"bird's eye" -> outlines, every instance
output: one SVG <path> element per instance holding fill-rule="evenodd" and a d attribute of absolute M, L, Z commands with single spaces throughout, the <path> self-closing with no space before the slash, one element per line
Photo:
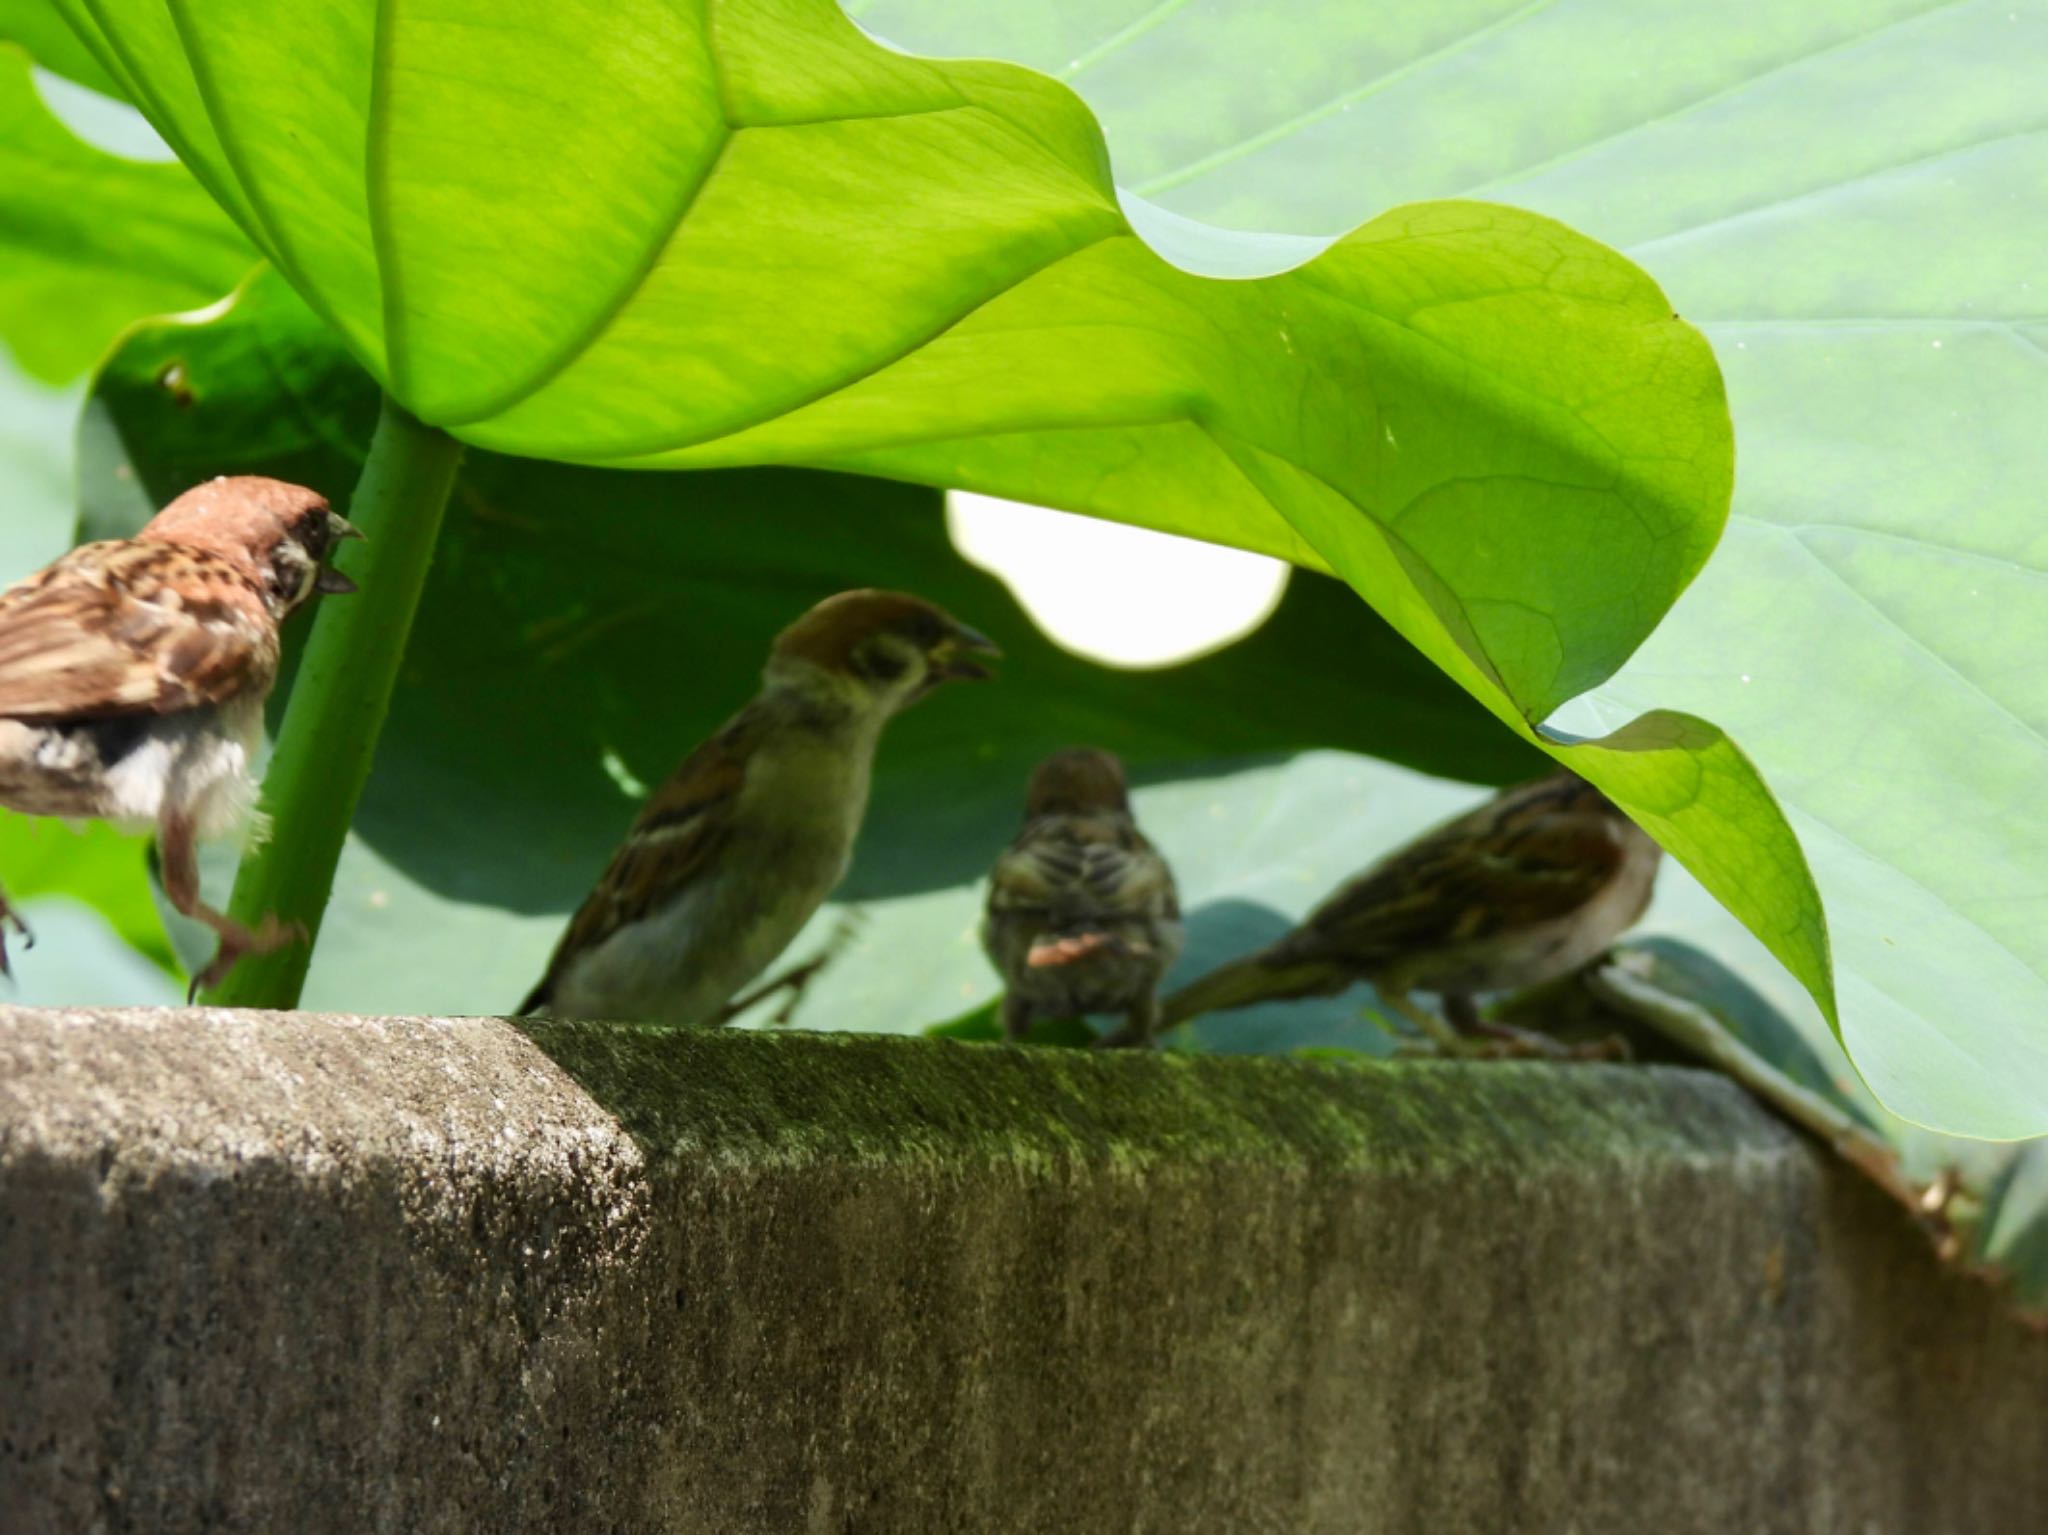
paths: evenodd
<path fill-rule="evenodd" d="M 861 647 L 856 654 L 855 667 L 861 675 L 873 681 L 882 682 L 894 681 L 902 676 L 908 665 L 907 658 L 881 643 L 871 643 Z"/>

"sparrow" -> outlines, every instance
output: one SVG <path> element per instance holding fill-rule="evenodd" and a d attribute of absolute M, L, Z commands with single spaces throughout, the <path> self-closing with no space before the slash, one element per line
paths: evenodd
<path fill-rule="evenodd" d="M 733 997 L 777 958 L 844 875 L 866 807 L 872 763 L 883 729 L 893 717 L 951 680 L 984 680 L 991 674 L 974 657 L 999 654 L 989 640 L 919 597 L 859 589 L 823 600 L 775 638 L 758 693 L 651 795 L 593 892 L 575 913 L 523 1014 L 700 1025 L 723 1023 L 771 986 L 735 1005 Z"/>
<path fill-rule="evenodd" d="M 1157 985 L 1180 951 L 1183 935 L 1175 883 L 1168 865 L 1135 826 L 1121 761 L 1106 751 L 1079 747 L 1055 753 L 1037 766 L 1028 785 L 1024 827 L 994 866 L 981 933 L 982 944 L 1006 986 L 1000 1010 L 1006 1038 L 1019 1041 L 1037 1019 L 1099 1013 L 1123 1015 L 1124 1026 L 1100 1044 L 1148 1046 L 1159 1019 Z"/>
<path fill-rule="evenodd" d="M 281 624 L 317 593 L 351 593 L 354 584 L 326 563 L 338 542 L 361 535 L 311 489 L 263 477 L 222 477 L 192 488 L 160 511 L 133 539 L 87 543 L 0 594 L 0 805 L 31 816 L 102 819 L 128 830 L 155 829 L 165 893 L 176 910 L 209 926 L 220 940 L 214 960 L 194 979 L 192 995 L 223 978 L 241 955 L 275 949 L 298 934 L 268 918 L 252 931 L 200 899 L 197 842 L 261 829 L 251 768 L 279 664 Z M 0 892 L 0 972 L 6 972 L 5 926 L 33 938 Z"/>
<path fill-rule="evenodd" d="M 1447 1054 L 1573 1054 L 1542 1035 L 1481 1021 L 1473 994 L 1532 985 L 1583 969 L 1640 918 L 1648 902 L 1662 850 L 1597 789 L 1570 772 L 1560 772 L 1502 791 L 1479 808 L 1421 836 L 1336 891 L 1290 933 L 1259 952 L 1226 964 L 1166 1000 L 1163 1020 L 1168 1027 L 1199 1014 L 1266 1001 L 1336 994 L 1363 980 Z M 1418 990 L 1441 998 L 1442 1019 L 1413 1001 Z"/>

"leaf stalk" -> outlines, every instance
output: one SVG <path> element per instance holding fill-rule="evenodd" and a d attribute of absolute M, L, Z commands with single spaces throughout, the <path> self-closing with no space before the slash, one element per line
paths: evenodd
<path fill-rule="evenodd" d="M 247 956 L 203 1001 L 231 1007 L 293 1008 L 298 1004 L 343 847 L 372 764 L 460 463 L 461 444 L 417 420 L 387 396 L 347 515 L 366 539 L 346 545 L 336 563 L 358 583 L 357 594 L 322 601 L 291 692 L 264 785 L 263 804 L 274 833 L 241 861 L 229 914 L 252 928 L 268 914 L 303 925 L 307 938 L 266 955 Z"/>

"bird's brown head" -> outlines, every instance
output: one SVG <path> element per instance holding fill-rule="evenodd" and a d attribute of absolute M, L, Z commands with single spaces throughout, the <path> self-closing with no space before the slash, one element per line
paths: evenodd
<path fill-rule="evenodd" d="M 1043 759 L 1033 772 L 1027 792 L 1026 818 L 1056 815 L 1083 815 L 1104 811 L 1129 811 L 1128 794 L 1123 765 L 1114 754 L 1094 748 L 1079 747 L 1060 750 Z"/>
<path fill-rule="evenodd" d="M 142 541 L 201 549 L 227 560 L 259 587 L 273 613 L 281 619 L 317 592 L 343 594 L 355 591 L 354 584 L 326 563 L 336 545 L 345 540 L 362 536 L 315 491 L 295 484 L 257 476 L 221 477 L 194 487 L 163 508 L 137 536 Z"/>
<path fill-rule="evenodd" d="M 867 701 L 894 713 L 950 680 L 987 680 L 991 674 L 982 662 L 1000 655 L 991 641 L 930 603 L 907 594 L 867 589 L 838 594 L 813 607 L 776 637 L 768 666 L 771 678 L 808 669 L 850 684 Z"/>

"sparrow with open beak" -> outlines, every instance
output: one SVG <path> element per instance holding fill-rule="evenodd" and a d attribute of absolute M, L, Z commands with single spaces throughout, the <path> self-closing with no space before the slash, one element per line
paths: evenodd
<path fill-rule="evenodd" d="M 1122 764 L 1109 752 L 1079 747 L 1055 753 L 1036 767 L 1027 790 L 1025 826 L 994 866 L 981 936 L 984 947 L 1005 983 L 1002 1016 L 1006 1038 L 1021 1039 L 1037 1019 L 1114 1013 L 1125 1020 L 1121 1029 L 1101 1041 L 1104 1046 L 1149 1045 L 1158 1017 L 1157 985 L 1180 951 L 1183 936 L 1175 884 L 1166 862 L 1138 830 L 1130 808 Z"/>
<path fill-rule="evenodd" d="M 839 882 L 848 864 L 868 798 L 871 764 L 887 721 L 948 681 L 989 676 L 977 658 L 997 655 L 991 642 L 920 598 L 861 589 L 819 603 L 776 637 L 758 694 L 653 793 L 595 889 L 576 913 L 522 1012 L 578 1018 L 714 1025 L 733 1016 L 735 995 L 776 959 Z"/>
<path fill-rule="evenodd" d="M 1597 789 L 1566 771 L 1502 791 L 1477 809 L 1419 837 L 1334 893 L 1292 932 L 1255 954 L 1230 962 L 1166 999 L 1163 1018 L 1169 1026 L 1197 1015 L 1272 1000 L 1334 995 L 1363 980 L 1447 1054 L 1577 1054 L 1543 1036 L 1481 1021 L 1472 999 L 1476 993 L 1529 986 L 1570 973 L 1597 959 L 1645 911 L 1661 850 Z M 1414 991 L 1436 993 L 1443 1003 L 1442 1019 L 1413 1001 Z"/>
<path fill-rule="evenodd" d="M 154 826 L 166 895 L 176 910 L 209 926 L 220 939 L 216 957 L 193 981 L 193 991 L 222 979 L 241 955 L 273 950 L 297 934 L 269 918 L 252 931 L 205 904 L 200 896 L 196 844 L 256 826 L 252 760 L 260 738 L 264 704 L 277 675 L 282 621 L 317 593 L 347 593 L 354 585 L 326 563 L 337 542 L 360 535 L 309 488 L 258 477 L 220 477 L 173 500 L 132 539 L 83 545 L 0 595 L 0 805 L 29 815 L 104 820 L 135 830 Z M 28 931 L 0 894 L 0 971 L 6 970 L 5 924 Z"/>

